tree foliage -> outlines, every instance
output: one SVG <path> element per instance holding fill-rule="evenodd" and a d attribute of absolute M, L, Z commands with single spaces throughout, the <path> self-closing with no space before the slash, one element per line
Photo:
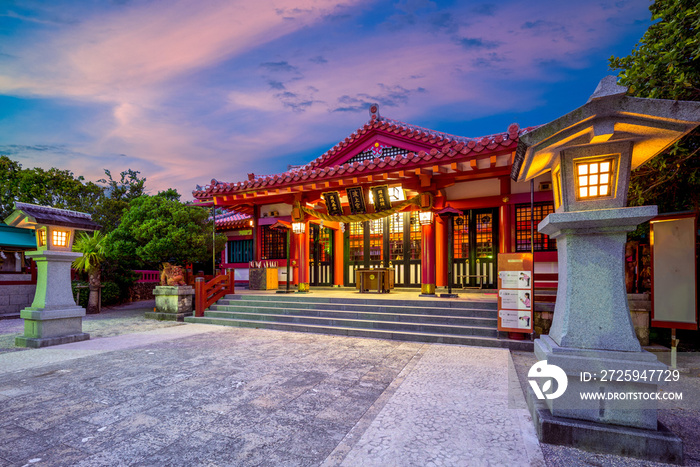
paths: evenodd
<path fill-rule="evenodd" d="M 145 186 L 146 178 L 139 178 L 140 172 L 129 169 L 120 173 L 120 180 L 114 180 L 110 171 L 105 169 L 106 178 L 98 180 L 98 183 L 104 184 L 104 196 L 99 204 L 96 205 L 93 212 L 93 220 L 101 225 L 103 231 L 107 233 L 113 231 L 119 224 L 122 214 L 128 207 L 130 201 L 139 197 L 145 194 Z"/>
<path fill-rule="evenodd" d="M 650 7 L 653 22 L 630 55 L 623 57 L 610 57 L 610 68 L 620 70 L 619 83 L 629 87 L 629 94 L 639 97 L 680 100 L 700 100 L 700 7 L 696 0 L 657 0 Z M 696 210 L 700 207 L 700 158 L 698 152 L 700 145 L 700 131 L 696 129 L 661 155 L 650 160 L 632 173 L 628 202 L 632 205 L 658 204 L 660 212 Z"/>
<path fill-rule="evenodd" d="M 6 156 L 0 156 L 0 220 L 12 213 L 15 201 L 37 204 L 91 213 L 93 208 L 103 195 L 103 188 L 92 182 L 86 182 L 83 176 L 75 177 L 71 171 L 53 168 L 46 170 L 39 168 L 25 169 L 17 162 L 10 159 Z"/>
<path fill-rule="evenodd" d="M 73 267 L 78 270 L 87 272 L 88 276 L 89 290 L 89 294 L 87 310 L 88 313 L 96 313 L 99 309 L 98 301 L 99 297 L 98 292 L 101 285 L 101 266 L 105 259 L 105 235 L 99 231 L 95 231 L 90 235 L 84 232 L 80 234 L 74 243 L 73 250 L 84 254 L 82 256 L 75 259 L 73 263 Z"/>
<path fill-rule="evenodd" d="M 118 226 L 108 237 L 108 256 L 130 264 L 154 266 L 159 263 L 168 262 L 179 264 L 202 262 L 212 257 L 212 226 L 209 211 L 200 207 L 184 205 L 176 199 L 180 197 L 175 190 L 168 190 L 155 196 L 141 196 L 131 201 Z M 226 238 L 217 234 L 215 244 L 216 252 L 223 250 Z"/>

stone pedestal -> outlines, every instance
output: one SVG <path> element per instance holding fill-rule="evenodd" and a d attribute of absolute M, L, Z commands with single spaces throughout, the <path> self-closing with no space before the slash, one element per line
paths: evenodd
<path fill-rule="evenodd" d="M 190 286 L 157 286 L 153 292 L 156 306 L 154 312 L 146 312 L 145 317 L 149 319 L 176 321 L 184 321 L 184 316 L 191 316 L 193 307 L 192 302 L 192 297 L 194 294 L 194 288 Z"/>
<path fill-rule="evenodd" d="M 654 217 L 657 212 L 656 206 L 552 213 L 539 224 L 539 231 L 557 240 L 559 264 L 559 281 L 556 304 L 550 334 L 535 341 L 535 353 L 538 359 L 561 368 L 567 376 L 568 386 L 562 395 L 556 398 L 539 400 L 530 395 L 529 402 L 540 440 L 548 443 L 573 445 L 580 448 L 666 461 L 677 462 L 682 459 L 682 444 L 678 437 L 660 428 L 657 418 L 657 404 L 656 400 L 627 398 L 583 400 L 580 393 L 606 393 L 629 394 L 656 393 L 661 382 L 658 377 L 633 378 L 632 373 L 658 375 L 667 368 L 652 354 L 641 349 L 630 315 L 624 279 L 624 257 L 626 234 L 639 224 Z"/>
<path fill-rule="evenodd" d="M 74 252 L 45 250 L 27 252 L 26 256 L 31 258 L 37 263 L 37 283 L 34 299 L 31 305 L 21 310 L 20 315 L 24 320 L 25 329 L 24 335 L 16 338 L 14 343 L 18 346 L 36 348 L 85 340 L 89 339 L 89 334 L 82 332 L 82 319 L 85 314 L 85 309 L 76 305 L 71 290 L 71 275 L 70 271 L 72 262 L 83 254 Z"/>

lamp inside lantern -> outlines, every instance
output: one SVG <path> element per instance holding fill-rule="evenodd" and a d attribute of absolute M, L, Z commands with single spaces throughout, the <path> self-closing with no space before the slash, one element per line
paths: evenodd
<path fill-rule="evenodd" d="M 303 222 L 293 222 L 292 225 L 292 229 L 293 233 L 298 234 L 303 234 L 305 231 L 305 223 Z"/>
<path fill-rule="evenodd" d="M 63 248 L 67 247 L 69 242 L 70 236 L 70 232 L 67 230 L 62 230 L 54 229 L 52 232 L 52 245 L 55 247 L 59 247 Z"/>
<path fill-rule="evenodd" d="M 421 225 L 428 225 L 432 223 L 433 219 L 433 212 L 431 211 L 422 211 L 420 212 L 419 213 L 419 220 Z"/>

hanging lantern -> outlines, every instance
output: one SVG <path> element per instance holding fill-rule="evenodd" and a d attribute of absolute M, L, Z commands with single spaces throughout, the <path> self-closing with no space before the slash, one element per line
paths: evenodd
<path fill-rule="evenodd" d="M 423 225 L 428 225 L 432 223 L 433 219 L 433 212 L 431 211 L 421 211 L 419 214 L 419 220 L 422 226 Z"/>

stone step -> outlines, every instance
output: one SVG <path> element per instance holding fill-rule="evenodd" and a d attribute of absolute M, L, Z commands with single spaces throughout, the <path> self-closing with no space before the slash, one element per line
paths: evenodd
<path fill-rule="evenodd" d="M 206 311 L 204 317 L 242 321 L 240 320 L 267 322 L 302 324 L 320 326 L 401 331 L 441 334 L 470 335 L 493 337 L 497 336 L 496 324 L 494 320 L 484 323 L 480 326 L 451 323 L 443 324 L 407 321 L 398 320 L 396 316 L 388 316 L 394 320 L 378 319 L 358 319 L 320 316 L 304 316 L 291 313 L 277 314 L 261 314 L 240 312 L 236 313 L 230 312 Z"/>
<path fill-rule="evenodd" d="M 382 299 L 371 303 L 359 303 L 303 301 L 263 301 L 243 299 L 232 299 L 222 298 L 217 303 L 212 305 L 210 309 L 220 311 L 236 311 L 242 308 L 257 309 L 266 309 L 313 310 L 326 310 L 330 308 L 334 310 L 361 313 L 406 314 L 488 318 L 497 318 L 497 309 L 473 308 L 426 307 L 426 308 L 411 307 L 407 305 L 398 305 L 386 304 Z"/>
<path fill-rule="evenodd" d="M 433 311 L 434 310 L 409 310 L 401 309 L 390 312 L 383 310 L 366 309 L 358 311 L 339 308 L 335 307 L 332 309 L 316 308 L 244 306 L 226 305 L 213 304 L 207 311 L 213 313 L 280 314 L 316 317 L 324 317 L 342 319 L 356 319 L 379 320 L 399 322 L 408 322 L 442 324 L 470 325 L 490 327 L 497 327 L 497 311 L 478 310 L 476 315 L 469 314 L 443 314 L 429 313 L 419 314 L 418 311 Z M 415 311 L 412 313 L 403 313 L 408 311 Z M 455 311 L 447 309 L 448 313 Z"/>
<path fill-rule="evenodd" d="M 426 298 L 409 299 L 375 298 L 370 297 L 366 298 L 342 297 L 324 297 L 311 295 L 297 294 L 247 294 L 229 294 L 222 297 L 222 300 L 236 300 L 282 302 L 328 303 L 343 304 L 397 306 L 407 308 L 450 308 L 461 309 L 466 308 L 496 310 L 497 306 L 496 299 L 479 301 L 473 300 L 432 299 Z"/>
<path fill-rule="evenodd" d="M 309 332 L 357 337 L 377 338 L 424 342 L 507 348 L 512 350 L 533 351 L 533 343 L 529 341 L 470 335 L 461 335 L 421 332 L 402 331 L 346 327 L 342 326 L 329 326 L 306 324 L 259 321 L 251 320 L 233 320 L 209 317 L 186 317 L 186 322 L 267 329 L 286 331 Z"/>

